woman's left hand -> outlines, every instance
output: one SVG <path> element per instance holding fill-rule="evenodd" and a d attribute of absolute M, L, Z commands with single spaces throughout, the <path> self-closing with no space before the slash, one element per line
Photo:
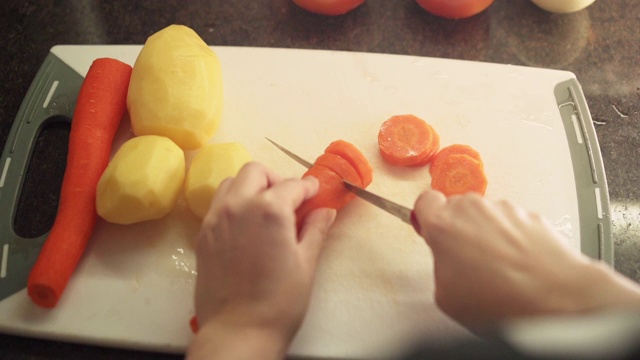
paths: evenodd
<path fill-rule="evenodd" d="M 329 229 L 335 218 L 335 210 L 320 208 L 307 216 L 298 232 L 295 211 L 305 200 L 314 196 L 318 189 L 318 182 L 315 178 L 285 179 L 258 163 L 250 163 L 243 167 L 235 178 L 225 180 L 220 186 L 202 225 L 196 241 L 197 270 L 198 274 L 196 286 L 196 311 L 201 331 L 205 331 L 209 323 L 219 331 L 221 327 L 230 332 L 236 331 L 261 334 L 286 347 L 300 326 L 307 310 L 318 259 Z"/>

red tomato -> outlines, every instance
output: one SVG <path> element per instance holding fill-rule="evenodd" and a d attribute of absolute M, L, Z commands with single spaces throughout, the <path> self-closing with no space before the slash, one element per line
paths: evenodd
<path fill-rule="evenodd" d="M 293 2 L 302 8 L 311 12 L 324 15 L 342 15 L 354 9 L 366 1 L 364 0 L 293 0 Z"/>
<path fill-rule="evenodd" d="M 470 17 L 481 12 L 491 5 L 495 0 L 416 0 L 419 5 L 427 11 L 435 15 L 452 19 L 458 19 Z"/>

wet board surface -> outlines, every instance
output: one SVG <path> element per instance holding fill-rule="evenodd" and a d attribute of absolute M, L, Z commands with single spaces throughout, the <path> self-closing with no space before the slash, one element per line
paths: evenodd
<path fill-rule="evenodd" d="M 489 183 L 486 196 L 491 199 L 507 199 L 546 216 L 569 240 L 574 249 L 612 263 L 607 189 L 599 151 L 588 110 L 575 76 L 570 72 L 452 60 L 394 55 L 314 50 L 225 47 L 213 47 L 222 62 L 225 100 L 221 128 L 210 142 L 241 141 L 256 159 L 286 176 L 300 177 L 305 169 L 267 142 L 267 136 L 312 162 L 332 140 L 344 139 L 357 145 L 373 164 L 374 178 L 369 190 L 410 207 L 419 193 L 430 186 L 428 168 L 403 169 L 386 165 L 377 152 L 377 134 L 380 124 L 392 115 L 412 113 L 426 120 L 440 133 L 442 147 L 454 143 L 470 144 L 482 154 Z M 56 309 L 46 311 L 31 304 L 24 289 L 0 302 L 0 332 L 116 347 L 182 353 L 192 336 L 187 322 L 193 313 L 195 266 L 192 241 L 200 223 L 181 198 L 172 212 L 164 219 L 125 227 L 98 221 L 90 246 Z M 440 313 L 433 303 L 432 256 L 427 246 L 406 224 L 357 198 L 340 212 L 321 259 L 309 313 L 289 352 L 293 355 L 350 358 L 377 356 L 404 344 L 409 336 L 467 336 L 464 330 Z M 55 46 L 47 61 L 59 63 L 39 72 L 29 96 L 45 99 L 20 114 L 16 121 L 26 121 L 22 131 L 39 124 L 23 118 L 47 118 L 62 104 L 72 111 L 80 81 L 96 57 L 111 57 L 133 64 L 142 46 Z M 19 165 L 6 150 L 3 156 L 3 184 L 11 182 L 12 167 Z M 114 150 L 132 135 L 125 117 L 117 136 Z M 79 77 L 71 82 L 57 70 L 62 66 Z M 6 269 L 0 287 L 12 276 L 11 264 L 2 264 Z M 17 136 L 10 135 L 8 146 L 21 147 Z M 0 195 L 8 199 L 7 188 L 0 187 Z M 4 249 L 14 245 L 8 240 Z"/>

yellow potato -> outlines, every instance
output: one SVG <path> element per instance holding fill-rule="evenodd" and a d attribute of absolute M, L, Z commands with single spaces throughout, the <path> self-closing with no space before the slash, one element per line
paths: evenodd
<path fill-rule="evenodd" d="M 108 165 L 100 179 L 97 188 L 96 206 L 98 215 L 110 222 L 120 224 L 131 224 L 163 217 L 173 208 L 183 186 L 185 177 L 185 159 L 183 150 L 169 139 L 161 136 L 149 135 L 132 138 L 123 144 Z"/>
<path fill-rule="evenodd" d="M 148 38 L 134 64 L 128 92 L 127 105 L 131 120 L 132 131 L 137 135 L 160 135 L 168 137 L 184 150 L 192 150 L 201 147 L 207 143 L 217 130 L 222 113 L 223 101 L 223 91 L 221 65 L 217 55 L 191 28 L 179 25 L 171 25 L 159 31 Z"/>
<path fill-rule="evenodd" d="M 202 148 L 193 159 L 188 172 L 185 183 L 185 195 L 188 206 L 198 217 L 203 218 L 207 212 L 211 202 L 221 182 L 228 177 L 235 176 L 242 166 L 252 160 L 251 155 L 243 145 L 239 143 L 223 143 L 219 144 L 210 144 Z"/>

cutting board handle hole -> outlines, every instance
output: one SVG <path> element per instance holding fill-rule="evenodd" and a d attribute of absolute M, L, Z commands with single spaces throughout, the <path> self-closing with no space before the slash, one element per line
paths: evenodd
<path fill-rule="evenodd" d="M 25 177 L 23 183 L 16 211 L 16 215 L 13 221 L 13 227 L 16 234 L 25 238 L 34 238 L 43 235 L 52 227 L 57 211 L 62 180 L 66 166 L 70 126 L 70 120 L 67 116 L 57 115 L 46 119 L 35 141 Z"/>

